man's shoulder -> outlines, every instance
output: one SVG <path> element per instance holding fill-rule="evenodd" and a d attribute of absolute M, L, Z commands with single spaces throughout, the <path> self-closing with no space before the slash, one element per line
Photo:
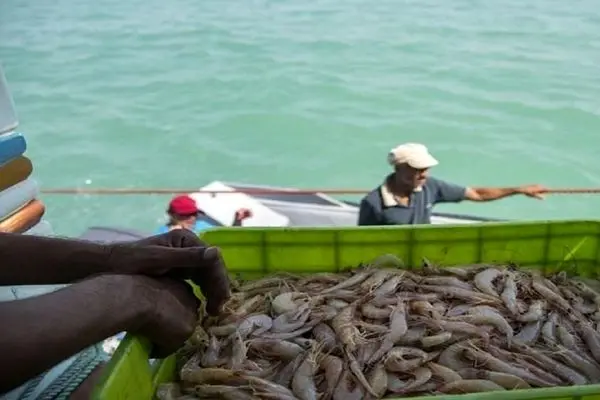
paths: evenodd
<path fill-rule="evenodd" d="M 375 203 L 380 200 L 381 196 L 381 185 L 380 185 L 370 191 L 363 197 L 362 201 L 365 201 L 371 203 Z"/>
<path fill-rule="evenodd" d="M 433 177 L 429 176 L 431 177 L 428 177 L 425 183 L 425 186 L 430 189 L 436 189 L 442 186 L 448 184 L 443 180 L 439 178 Z"/>

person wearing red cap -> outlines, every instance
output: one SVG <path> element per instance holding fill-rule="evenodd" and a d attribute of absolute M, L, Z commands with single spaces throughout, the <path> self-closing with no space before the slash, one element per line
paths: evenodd
<path fill-rule="evenodd" d="M 167 212 L 169 219 L 166 225 L 162 226 L 157 230 L 157 234 L 165 233 L 174 229 L 187 229 L 197 233 L 201 232 L 214 226 L 214 225 L 207 221 L 198 217 L 204 215 L 203 211 L 199 209 L 194 199 L 187 195 L 178 195 L 171 200 L 168 207 Z M 248 209 L 243 208 L 236 211 L 232 226 L 242 226 L 242 221 L 252 216 L 252 212 Z"/>

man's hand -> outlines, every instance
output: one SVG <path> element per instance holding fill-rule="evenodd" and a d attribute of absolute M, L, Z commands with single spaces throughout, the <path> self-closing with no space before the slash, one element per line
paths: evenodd
<path fill-rule="evenodd" d="M 189 279 L 199 286 L 207 301 L 207 312 L 212 315 L 218 314 L 222 306 L 230 298 L 230 284 L 225 265 L 220 249 L 216 247 L 210 247 L 192 232 L 184 229 L 177 229 L 164 234 L 151 237 L 132 243 L 111 245 L 111 262 L 113 273 L 136 274 L 158 277 L 166 277 L 178 279 Z"/>
<path fill-rule="evenodd" d="M 544 194 L 548 193 L 548 189 L 546 187 L 539 185 L 535 184 L 537 185 L 530 185 L 524 186 L 519 188 L 520 193 L 528 197 L 543 200 L 544 198 Z"/>
<path fill-rule="evenodd" d="M 167 278 L 158 279 L 141 276 L 124 276 L 120 278 L 121 284 L 133 286 L 131 303 L 139 310 L 139 318 L 132 327 L 128 328 L 129 332 L 147 337 L 155 346 L 152 356 L 158 358 L 165 357 L 176 351 L 191 336 L 197 323 L 199 303 L 191 288 L 187 283 Z"/>
<path fill-rule="evenodd" d="M 253 214 L 251 210 L 246 208 L 240 208 L 242 209 L 238 209 L 235 214 L 235 219 L 240 221 L 244 220 L 253 216 Z"/>

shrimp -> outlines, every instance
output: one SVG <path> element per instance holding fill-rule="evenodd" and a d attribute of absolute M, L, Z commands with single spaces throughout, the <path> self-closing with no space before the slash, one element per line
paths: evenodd
<path fill-rule="evenodd" d="M 316 386 L 314 380 L 314 376 L 318 370 L 317 351 L 313 350 L 308 353 L 294 374 L 291 387 L 294 394 L 301 400 L 318 400 L 318 396 Z"/>
<path fill-rule="evenodd" d="M 489 341 L 489 334 L 483 329 L 469 323 L 461 321 L 451 320 L 443 320 L 423 319 L 419 319 L 426 324 L 436 329 L 459 333 L 464 333 L 481 337 L 485 342 Z M 461 318 L 466 316 L 456 317 L 457 318 Z"/>
<path fill-rule="evenodd" d="M 484 293 L 480 293 L 459 288 L 455 287 L 450 287 L 430 285 L 419 285 L 418 287 L 422 290 L 426 290 L 432 292 L 436 292 L 448 297 L 453 298 L 464 300 L 471 302 L 478 303 L 489 302 L 493 304 L 498 304 L 500 300 L 488 294 Z"/>
<path fill-rule="evenodd" d="M 271 357 L 279 357 L 286 361 L 294 359 L 299 354 L 303 353 L 304 349 L 298 344 L 278 339 L 273 339 L 257 338 L 250 340 L 247 344 L 251 351 Z"/>
<path fill-rule="evenodd" d="M 409 393 L 418 389 L 429 381 L 433 375 L 431 370 L 424 366 L 417 368 L 413 371 L 409 373 L 414 376 L 414 379 L 407 385 L 399 391 L 396 391 L 396 393 Z"/>
<path fill-rule="evenodd" d="M 163 383 L 158 386 L 156 393 L 156 398 L 159 400 L 175 400 L 182 395 L 181 388 L 179 384 L 175 383 Z"/>
<path fill-rule="evenodd" d="M 413 345 L 417 343 L 425 336 L 426 332 L 426 328 L 422 326 L 413 327 L 409 328 L 404 336 L 400 338 L 396 344 L 405 345 Z"/>
<path fill-rule="evenodd" d="M 512 327 L 500 314 L 495 311 L 486 309 L 475 308 L 470 310 L 470 314 L 465 316 L 455 317 L 456 320 L 460 320 L 477 325 L 492 325 L 506 336 L 509 347 L 514 333 Z"/>
<path fill-rule="evenodd" d="M 525 314 L 519 315 L 515 318 L 519 321 L 524 322 L 534 322 L 539 320 L 544 317 L 546 305 L 546 301 L 542 300 L 534 300 L 530 305 L 528 310 Z"/>
<path fill-rule="evenodd" d="M 343 345 L 347 347 L 351 352 L 356 351 L 357 341 L 360 337 L 360 333 L 354 324 L 354 320 L 356 309 L 356 303 L 353 303 L 344 309 L 335 317 L 333 319 L 331 323 L 333 329 Z"/>
<path fill-rule="evenodd" d="M 259 289 L 263 289 L 271 287 L 277 287 L 281 286 L 282 282 L 282 276 L 272 276 L 274 277 L 252 281 L 251 281 L 242 285 L 238 288 L 238 292 L 247 292 Z"/>
<path fill-rule="evenodd" d="M 310 316 L 311 310 L 307 305 L 301 307 L 301 309 L 297 311 L 289 311 L 278 316 L 272 323 L 272 332 L 290 332 L 300 328 L 304 325 Z"/>
<path fill-rule="evenodd" d="M 578 372 L 573 369 L 568 367 L 562 363 L 550 358 L 528 346 L 518 344 L 516 347 L 520 352 L 529 356 L 543 366 L 551 370 L 553 374 L 575 385 L 583 385 L 588 383 L 588 380 Z M 528 380 L 529 383 L 534 384 L 535 383 Z"/>
<path fill-rule="evenodd" d="M 236 332 L 232 338 L 232 355 L 229 361 L 228 366 L 230 369 L 235 370 L 240 368 L 244 362 L 246 358 L 247 353 L 247 349 L 243 340 L 239 332 Z"/>
<path fill-rule="evenodd" d="M 189 343 L 194 347 L 202 346 L 206 345 L 209 341 L 209 336 L 202 326 L 199 325 L 195 327 L 194 331 L 190 337 L 189 339 Z"/>
<path fill-rule="evenodd" d="M 583 340 L 589 349 L 593 356 L 596 361 L 600 363 L 600 335 L 588 324 L 581 322 L 580 321 L 577 325 Z"/>
<path fill-rule="evenodd" d="M 389 317 L 391 313 L 391 309 L 387 308 L 387 309 L 377 307 L 371 304 L 367 303 L 362 305 L 360 310 L 362 315 L 367 318 L 372 319 L 385 319 Z"/>
<path fill-rule="evenodd" d="M 436 285 L 457 287 L 466 290 L 472 291 L 473 289 L 472 285 L 459 279 L 455 277 L 443 276 L 439 276 L 435 277 L 428 277 L 424 278 L 421 282 L 428 285 Z"/>
<path fill-rule="evenodd" d="M 328 352 L 333 351 L 336 347 L 336 335 L 333 329 L 328 325 L 324 323 L 319 323 L 314 327 L 312 332 L 316 340 L 322 344 L 324 350 Z"/>
<path fill-rule="evenodd" d="M 213 335 L 211 335 L 209 341 L 208 347 L 202 355 L 201 364 L 204 367 L 214 367 L 218 365 L 219 358 L 219 354 L 221 349 L 221 342 Z"/>
<path fill-rule="evenodd" d="M 333 396 L 333 400 L 360 400 L 364 399 L 364 393 L 363 388 L 360 384 L 355 384 L 354 390 L 350 390 L 350 383 L 354 380 L 352 376 L 348 370 L 344 370 L 335 389 Z"/>
<path fill-rule="evenodd" d="M 531 387 L 526 381 L 514 375 L 505 373 L 471 368 L 460 370 L 459 373 L 464 379 L 481 379 L 493 382 L 508 390 L 515 389 L 526 389 Z"/>
<path fill-rule="evenodd" d="M 305 298 L 309 297 L 304 293 L 298 292 L 285 292 L 287 293 L 282 293 L 277 296 L 272 300 L 271 305 L 273 311 L 276 315 L 280 315 L 289 312 L 297 311 L 298 305 L 293 301 L 299 298 Z"/>
<path fill-rule="evenodd" d="M 208 333 L 211 335 L 218 336 L 229 336 L 234 333 L 235 333 L 238 327 L 238 323 L 231 323 L 231 324 L 216 326 L 212 326 L 208 329 Z"/>
<path fill-rule="evenodd" d="M 576 352 L 574 352 L 562 346 L 556 345 L 555 347 L 556 351 L 556 357 L 561 359 L 567 364 L 571 367 L 580 371 L 583 372 L 590 382 L 596 382 L 600 380 L 600 366 L 596 363 L 585 358 L 581 356 Z"/>
<path fill-rule="evenodd" d="M 462 341 L 464 342 L 459 342 L 452 345 L 443 350 L 439 357 L 438 362 L 441 365 L 455 371 L 458 370 L 471 367 L 473 363 L 469 363 L 464 360 L 463 355 L 466 350 L 468 346 L 468 341 Z"/>
<path fill-rule="evenodd" d="M 280 339 L 284 340 L 291 339 L 295 338 L 313 329 L 314 326 L 321 322 L 318 320 L 314 320 L 309 322 L 302 328 L 292 332 L 274 333 L 267 333 L 260 335 L 264 339 Z"/>
<path fill-rule="evenodd" d="M 348 302 L 338 299 L 331 299 L 327 301 L 327 305 L 332 307 L 336 309 L 342 309 L 348 306 L 349 304 Z"/>
<path fill-rule="evenodd" d="M 370 371 L 367 378 L 370 386 L 376 395 L 375 398 L 379 399 L 386 393 L 388 384 L 388 377 L 387 373 L 383 364 L 378 364 Z"/>
<path fill-rule="evenodd" d="M 540 333 L 543 323 L 542 319 L 537 321 L 528 323 L 522 327 L 518 334 L 514 336 L 514 340 L 516 340 L 524 344 L 534 343 L 537 339 Z"/>
<path fill-rule="evenodd" d="M 324 370 L 326 385 L 327 389 L 323 396 L 322 400 L 327 400 L 331 398 L 339 381 L 341 376 L 344 369 L 343 363 L 341 359 L 335 356 L 329 355 L 325 355 L 320 358 L 319 365 L 320 369 Z"/>
<path fill-rule="evenodd" d="M 398 286 L 401 282 L 403 278 L 403 273 L 401 274 L 395 275 L 386 281 L 379 287 L 373 291 L 374 297 L 382 297 L 394 292 L 395 292 Z"/>
<path fill-rule="evenodd" d="M 375 272 L 367 279 L 361 283 L 359 287 L 362 292 L 371 292 L 382 284 L 393 272 L 387 269 L 382 269 Z"/>
<path fill-rule="evenodd" d="M 235 387 L 227 385 L 213 385 L 203 384 L 195 386 L 194 391 L 195 395 L 197 395 L 192 398 L 215 398 L 218 396 L 223 399 L 232 400 L 253 400 L 255 397 L 246 391 L 245 391 L 243 387 Z"/>
<path fill-rule="evenodd" d="M 448 309 L 446 313 L 447 318 L 448 317 L 453 317 L 462 315 L 467 313 L 470 308 L 472 308 L 472 305 L 468 304 L 459 304 Z"/>
<path fill-rule="evenodd" d="M 433 347 L 440 345 L 448 341 L 452 338 L 452 333 L 450 332 L 443 332 L 438 334 L 430 336 L 425 337 L 421 339 L 421 343 L 422 347 L 426 348 Z"/>
<path fill-rule="evenodd" d="M 212 368 L 206 368 L 186 369 L 182 368 L 181 373 L 181 380 L 193 384 L 219 384 L 219 383 L 237 385 L 245 384 L 246 382 L 241 372 L 230 370 L 232 369 Z"/>
<path fill-rule="evenodd" d="M 322 291 L 321 294 L 325 294 L 334 292 L 340 289 L 346 289 L 352 287 L 361 283 L 369 277 L 374 271 L 373 269 L 370 270 L 368 269 L 358 271 L 358 272 L 353 276 L 345 280 L 334 286 L 328 288 Z"/>
<path fill-rule="evenodd" d="M 475 286 L 483 293 L 495 297 L 499 296 L 497 292 L 494 287 L 493 282 L 504 274 L 503 272 L 495 268 L 488 268 L 476 274 L 473 281 Z"/>
<path fill-rule="evenodd" d="M 262 314 L 257 314 L 246 318 L 241 322 L 237 328 L 240 335 L 244 338 L 251 334 L 256 336 L 260 335 L 265 332 L 269 331 L 272 327 L 273 321 L 268 315 Z"/>
<path fill-rule="evenodd" d="M 439 313 L 432 305 L 432 304 L 427 301 L 414 301 L 410 304 L 412 310 L 417 313 L 424 316 L 431 316 L 436 319 L 441 319 L 441 315 Z"/>
<path fill-rule="evenodd" d="M 593 301 L 596 307 L 600 307 L 600 295 L 593 289 L 587 285 L 587 284 L 580 280 L 575 280 L 577 281 L 572 281 L 572 285 L 580 292 L 583 297 L 589 300 Z"/>
<path fill-rule="evenodd" d="M 488 380 L 474 379 L 470 379 L 466 380 L 462 380 L 450 383 L 443 386 L 438 390 L 442 393 L 453 394 L 459 394 L 479 392 L 496 391 L 500 391 L 505 390 L 503 387 L 493 382 Z"/>
<path fill-rule="evenodd" d="M 256 391 L 264 393 L 263 397 L 268 398 L 286 400 L 293 400 L 297 399 L 293 392 L 285 387 L 272 382 L 268 380 L 257 377 L 251 376 L 244 376 L 249 386 L 250 386 Z"/>
<path fill-rule="evenodd" d="M 506 307 L 513 315 L 519 315 L 519 310 L 517 302 L 517 287 L 514 273 L 508 272 L 505 277 L 504 284 L 504 288 L 501 294 L 501 298 L 503 301 Z"/>
<path fill-rule="evenodd" d="M 435 363 L 430 361 L 426 365 L 431 371 L 434 377 L 438 378 L 444 383 L 449 383 L 463 379 L 460 374 L 449 368 L 440 364 Z"/>
<path fill-rule="evenodd" d="M 396 307 L 395 307 L 390 316 L 390 331 L 385 335 L 380 347 L 372 356 L 368 361 L 369 365 L 377 361 L 386 353 L 407 333 L 408 329 L 406 318 L 406 309 L 403 301 L 399 300 Z"/>
<path fill-rule="evenodd" d="M 377 350 L 381 347 L 381 343 L 375 340 L 372 340 L 360 345 L 357 351 L 357 360 L 361 366 L 364 366 Z"/>
<path fill-rule="evenodd" d="M 528 371 L 509 364 L 481 350 L 473 348 L 469 348 L 465 351 L 465 355 L 469 358 L 478 363 L 482 363 L 490 369 L 498 372 L 502 372 L 514 375 L 520 377 L 530 384 L 537 386 L 548 387 L 553 386 L 551 383 L 547 382 Z"/>
<path fill-rule="evenodd" d="M 366 390 L 370 394 L 375 397 L 378 397 L 374 390 L 370 385 L 363 373 L 361 368 L 358 362 L 354 356 L 349 350 L 348 348 L 344 348 L 344 355 L 348 362 L 349 367 L 351 371 L 357 380 Z"/>
<path fill-rule="evenodd" d="M 428 354 L 422 350 L 417 348 L 405 347 L 393 347 L 388 353 L 384 361 L 385 366 L 388 371 L 397 372 L 409 372 L 419 367 L 428 360 Z M 411 357 L 406 360 L 405 357 Z"/>
<path fill-rule="evenodd" d="M 300 364 L 304 361 L 305 355 L 304 353 L 300 353 L 292 360 L 282 369 L 276 373 L 272 380 L 276 383 L 282 386 L 286 387 L 290 386 L 294 375 Z"/>
<path fill-rule="evenodd" d="M 265 296 L 263 294 L 259 294 L 248 300 L 243 302 L 239 307 L 221 321 L 222 324 L 227 324 L 232 323 L 238 320 L 248 314 L 255 311 L 263 304 L 265 300 Z"/>
<path fill-rule="evenodd" d="M 536 291 L 545 299 L 550 302 L 552 302 L 559 306 L 564 313 L 568 314 L 573 310 L 569 303 L 565 299 L 561 297 L 558 291 L 554 291 L 547 287 L 549 282 L 547 279 L 539 277 L 534 277 L 531 283 L 532 288 Z"/>
<path fill-rule="evenodd" d="M 577 342 L 575 335 L 571 334 L 568 329 L 561 324 L 556 325 L 556 333 L 559 340 L 562 345 L 571 350 L 578 351 Z"/>

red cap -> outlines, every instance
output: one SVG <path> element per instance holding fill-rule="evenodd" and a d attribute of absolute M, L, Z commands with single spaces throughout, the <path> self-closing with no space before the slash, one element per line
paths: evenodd
<path fill-rule="evenodd" d="M 186 195 L 180 195 L 173 198 L 169 204 L 168 212 L 175 214 L 184 216 L 196 214 L 200 212 L 196 204 L 195 200 L 190 197 Z"/>

